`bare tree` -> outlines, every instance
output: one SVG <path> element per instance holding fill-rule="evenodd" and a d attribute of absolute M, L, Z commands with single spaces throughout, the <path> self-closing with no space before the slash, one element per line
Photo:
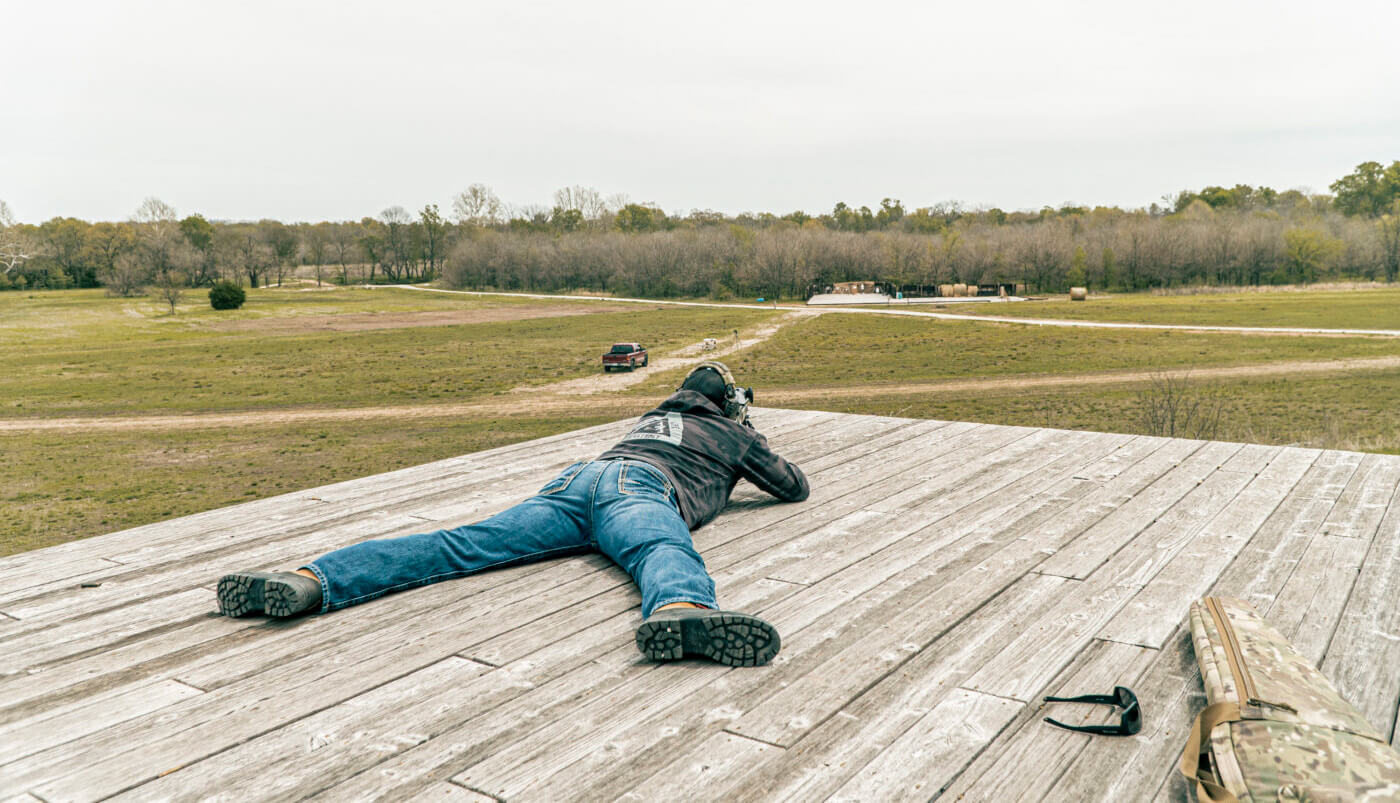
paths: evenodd
<path fill-rule="evenodd" d="M 25 245 L 16 229 L 16 222 L 9 206 L 4 200 L 0 200 L 0 267 L 6 276 L 16 271 L 20 265 L 32 257 Z"/>
<path fill-rule="evenodd" d="M 349 285 L 349 265 L 353 260 L 356 254 L 357 242 L 357 231 L 354 223 L 343 223 L 333 224 L 329 236 L 329 247 L 341 271 L 341 285 Z"/>
<path fill-rule="evenodd" d="M 301 238 L 304 257 L 313 265 L 318 288 L 322 285 L 323 272 L 328 246 L 328 229 L 333 225 L 326 223 L 311 225 L 302 224 Z"/>
<path fill-rule="evenodd" d="M 177 305 L 183 297 L 186 280 L 184 276 L 174 270 L 168 270 L 158 274 L 155 285 L 157 296 L 169 305 L 171 315 L 175 315 Z"/>
<path fill-rule="evenodd" d="M 600 193 L 595 189 L 576 185 L 571 187 L 564 187 L 556 190 L 553 196 L 556 208 L 567 210 L 578 210 L 585 221 L 597 221 L 605 217 L 609 211 L 608 204 Z"/>
<path fill-rule="evenodd" d="M 414 220 L 402 206 L 395 205 L 383 210 L 380 215 L 380 221 L 384 224 L 385 236 L 384 242 L 385 258 L 381 261 L 390 278 L 397 281 L 409 270 L 410 255 L 408 229 Z"/>
<path fill-rule="evenodd" d="M 142 258 L 133 250 L 126 250 L 117 254 L 110 265 L 101 272 L 101 278 L 107 295 L 114 296 L 128 297 L 141 294 L 149 278 L 149 271 L 145 268 Z"/>
<path fill-rule="evenodd" d="M 184 238 L 178 226 L 178 217 L 173 207 L 154 197 L 148 197 L 133 214 L 132 221 L 136 224 L 139 253 L 149 274 L 159 275 L 172 269 L 175 255 L 176 244 Z"/>
<path fill-rule="evenodd" d="M 1147 435 L 1213 440 L 1217 435 L 1226 403 L 1223 393 L 1219 389 L 1203 387 L 1190 381 L 1187 375 L 1164 372 L 1154 374 L 1149 387 L 1138 394 L 1140 425 Z"/>
<path fill-rule="evenodd" d="M 453 197 L 453 216 L 459 224 L 479 226 L 488 226 L 499 222 L 504 209 L 503 204 L 490 188 L 483 184 L 475 183 Z"/>

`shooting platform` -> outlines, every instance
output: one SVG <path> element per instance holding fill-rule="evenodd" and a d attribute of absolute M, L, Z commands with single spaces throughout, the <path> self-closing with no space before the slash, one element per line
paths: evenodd
<path fill-rule="evenodd" d="M 1383 733 L 1393 735 L 1400 688 L 1400 456 L 768 409 L 753 414 L 775 447 L 809 472 L 814 493 L 805 504 L 775 504 L 744 483 L 726 513 L 695 536 L 727 606 L 762 614 L 781 629 L 784 650 L 769 667 L 736 670 L 704 662 L 646 663 L 633 646 L 639 598 L 627 576 L 601 556 L 574 557 L 489 573 L 395 595 L 333 614 L 288 621 L 217 616 L 213 585 L 227 569 L 287 568 L 348 543 L 451 526 L 484 517 L 531 493 L 567 463 L 597 455 L 628 428 L 625 421 L 0 558 L 0 800 L 268 799 L 629 800 L 714 799 L 1177 800 L 1187 795 L 1172 769 L 1203 695 L 1184 621 L 1190 600 L 1211 592 L 1244 597 L 1288 636 Z M 1134 738 L 1091 737 L 1046 726 L 1041 696 L 1105 692 L 1130 685 L 1144 704 L 1145 728 Z M 1052 704 L 1055 717 L 1079 723 L 1106 721 L 1106 708 Z"/>

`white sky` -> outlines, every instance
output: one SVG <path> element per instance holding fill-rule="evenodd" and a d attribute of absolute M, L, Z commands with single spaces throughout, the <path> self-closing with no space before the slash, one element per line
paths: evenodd
<path fill-rule="evenodd" d="M 147 195 L 217 219 L 357 219 L 396 204 L 415 210 L 432 201 L 448 212 L 452 195 L 474 181 L 488 184 L 508 204 L 548 204 L 554 188 L 578 184 L 679 210 L 827 212 L 838 200 L 875 207 L 887 195 L 912 208 L 950 199 L 1014 209 L 1073 203 L 1143 206 L 1174 190 L 1235 182 L 1320 191 L 1360 162 L 1400 160 L 1400 1 L 1188 0 L 1153 4 L 1120 0 L 957 2 L 410 2 L 87 2 L 0 0 L 0 195 L 26 223 L 66 214 L 91 220 L 128 218 Z"/>

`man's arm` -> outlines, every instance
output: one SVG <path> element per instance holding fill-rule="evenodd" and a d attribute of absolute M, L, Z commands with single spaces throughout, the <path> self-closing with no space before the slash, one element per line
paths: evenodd
<path fill-rule="evenodd" d="M 810 491 L 806 477 L 801 470 L 772 451 L 763 436 L 759 435 L 751 444 L 740 463 L 740 475 L 762 490 L 784 501 L 797 502 L 807 499 Z"/>

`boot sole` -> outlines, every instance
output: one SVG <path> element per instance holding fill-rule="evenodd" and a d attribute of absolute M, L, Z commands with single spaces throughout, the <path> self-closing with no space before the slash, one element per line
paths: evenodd
<path fill-rule="evenodd" d="M 276 617 L 288 617 L 308 610 L 312 607 L 311 596 L 293 584 L 271 573 L 246 572 L 226 575 L 220 579 L 216 591 L 221 615 L 239 617 L 260 613 Z"/>
<path fill-rule="evenodd" d="M 780 650 L 780 636 L 771 625 L 755 617 L 742 614 L 722 613 L 703 617 L 691 617 L 645 622 L 639 627 L 636 636 L 638 648 L 647 658 L 657 661 L 677 660 L 689 656 L 701 656 L 727 666 L 750 667 L 767 664 Z"/>

